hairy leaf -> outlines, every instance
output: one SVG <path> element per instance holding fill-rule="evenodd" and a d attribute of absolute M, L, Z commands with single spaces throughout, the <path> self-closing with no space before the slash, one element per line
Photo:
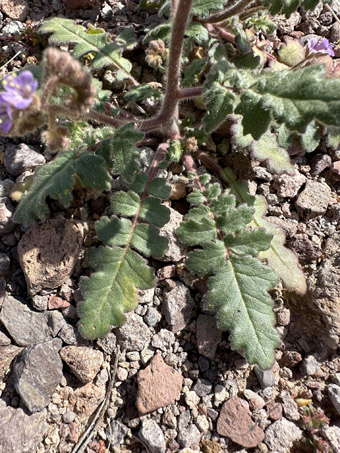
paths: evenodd
<path fill-rule="evenodd" d="M 244 351 L 247 360 L 251 363 L 256 363 L 263 369 L 269 368 L 274 363 L 274 350 L 280 343 L 280 339 L 273 326 L 274 320 L 272 309 L 272 301 L 268 293 L 277 283 L 277 278 L 272 269 L 253 257 L 237 257 L 232 255 L 209 281 L 209 290 L 206 301 L 206 308 L 216 310 L 219 326 L 224 330 L 232 330 L 232 343 L 236 349 Z"/>
<path fill-rule="evenodd" d="M 216 272 L 216 270 L 223 266 L 226 258 L 226 248 L 223 242 L 219 240 L 215 242 L 209 242 L 205 244 L 202 249 L 195 249 L 194 251 L 190 252 L 188 260 L 186 262 L 187 267 L 193 271 L 200 275 L 209 274 Z"/>
<path fill-rule="evenodd" d="M 144 200 L 139 214 L 140 218 L 151 224 L 153 224 L 161 228 L 167 223 L 169 222 L 170 218 L 170 213 L 169 209 L 165 206 L 156 198 L 149 197 Z"/>
<path fill-rule="evenodd" d="M 112 169 L 113 173 L 122 175 L 123 179 L 127 182 L 132 182 L 139 167 L 138 161 L 139 153 L 135 145 L 135 143 L 143 137 L 143 133 L 135 129 L 131 123 L 123 126 L 115 132 L 112 142 L 111 154 L 112 162 L 113 160 Z"/>
<path fill-rule="evenodd" d="M 133 247 L 147 257 L 152 256 L 156 258 L 159 258 L 163 256 L 167 249 L 168 243 L 167 239 L 164 237 L 159 235 L 159 230 L 152 226 L 145 224 L 138 224 L 135 230 L 135 232 L 131 240 L 131 243 Z"/>
<path fill-rule="evenodd" d="M 205 58 L 201 58 L 203 59 L 196 59 L 191 62 L 185 69 L 184 71 L 184 75 L 182 83 L 183 87 L 189 87 L 195 84 L 199 79 L 199 77 L 202 73 L 207 61 Z"/>
<path fill-rule="evenodd" d="M 217 82 L 214 82 L 205 92 L 205 97 L 207 112 L 203 119 L 204 127 L 206 133 L 209 133 L 217 129 L 220 124 L 225 120 L 227 115 L 233 113 L 233 102 L 235 99 L 235 95 L 229 90 L 225 88 Z"/>
<path fill-rule="evenodd" d="M 242 122 L 245 134 L 250 133 L 257 141 L 268 128 L 272 117 L 280 124 L 284 123 L 289 129 L 304 133 L 309 123 L 316 120 L 327 126 L 335 126 L 339 125 L 340 107 L 340 78 L 324 78 L 324 66 L 318 65 L 293 71 L 265 72 L 260 75 L 257 83 L 253 87 L 242 94 L 240 103 L 235 111 L 243 116 Z"/>
<path fill-rule="evenodd" d="M 234 253 L 238 255 L 247 255 L 258 256 L 261 251 L 267 250 L 270 246 L 273 235 L 266 232 L 266 230 L 261 228 L 257 228 L 253 230 L 246 229 L 241 231 L 235 236 L 228 235 L 225 240 L 225 246 L 229 249 Z"/>
<path fill-rule="evenodd" d="M 84 186 L 93 186 L 99 189 L 106 190 L 110 188 L 110 178 L 103 158 L 86 152 L 77 157 L 77 151 L 63 152 L 53 161 L 45 165 L 37 170 L 34 177 L 34 181 L 27 194 L 24 195 L 15 213 L 14 220 L 19 223 L 30 224 L 37 218 L 44 219 L 48 213 L 48 209 L 46 203 L 46 197 L 49 196 L 54 199 L 61 202 L 64 206 L 68 206 L 72 198 L 72 192 L 75 182 L 76 174 Z M 98 171 L 97 178 L 94 178 L 93 171 L 93 167 Z"/>
<path fill-rule="evenodd" d="M 217 226 L 226 234 L 235 232 L 240 230 L 250 223 L 253 217 L 254 209 L 250 207 L 245 204 L 242 204 L 236 208 L 232 208 L 223 216 L 217 217 L 216 222 Z"/>
<path fill-rule="evenodd" d="M 137 289 L 150 289 L 155 283 L 155 279 L 153 271 L 137 253 L 131 250 L 127 250 L 117 247 L 112 248 L 104 247 L 90 250 L 89 264 L 95 271 L 90 278 L 83 279 L 80 284 L 80 288 L 85 300 L 79 304 L 78 309 L 80 317 L 79 328 L 82 335 L 87 338 L 92 339 L 105 336 L 108 332 L 111 325 L 119 326 L 123 324 L 125 320 L 124 312 L 131 310 L 137 305 L 138 300 Z"/>
<path fill-rule="evenodd" d="M 164 178 L 154 178 L 151 182 L 147 190 L 149 194 L 159 198 L 166 199 L 170 196 L 171 192 L 171 187 Z"/>
<path fill-rule="evenodd" d="M 151 97 L 160 98 L 162 95 L 161 91 L 157 88 L 156 87 L 149 84 L 143 84 L 145 85 L 131 87 L 129 91 L 124 95 L 124 98 L 129 102 L 133 101 L 134 102 L 149 98 Z"/>
<path fill-rule="evenodd" d="M 114 194 L 111 201 L 112 208 L 114 212 L 120 215 L 127 216 L 133 216 L 137 213 L 140 203 L 140 198 L 135 192 L 131 191 L 126 192 L 120 191 Z"/>
<path fill-rule="evenodd" d="M 211 11 L 216 10 L 218 10 L 222 8 L 226 2 L 225 0 L 194 0 L 192 10 L 193 14 L 204 17 L 209 16 Z"/>
<path fill-rule="evenodd" d="M 112 246 L 124 246 L 127 244 L 132 233 L 132 224 L 130 220 L 124 218 L 120 219 L 113 215 L 110 219 L 107 217 L 103 217 L 96 222 L 95 226 L 98 237 L 98 239 L 107 245 Z"/>
<path fill-rule="evenodd" d="M 207 28 L 202 25 L 203 24 L 197 23 L 190 23 L 186 29 L 185 34 L 189 37 L 193 39 L 198 45 L 204 45 L 208 42 L 209 38 L 209 34 Z"/>
<path fill-rule="evenodd" d="M 53 33 L 49 40 L 50 44 L 60 45 L 65 44 L 74 44 L 73 55 L 76 58 L 80 58 L 92 52 L 96 55 L 92 62 L 94 68 L 99 69 L 104 67 L 111 66 L 123 72 L 127 78 L 131 78 L 130 73 L 132 65 L 129 61 L 121 56 L 122 51 L 122 47 L 113 42 L 108 42 L 106 33 L 102 32 L 94 33 L 88 30 L 84 27 L 80 25 L 76 25 L 73 20 L 59 17 L 53 17 L 43 22 L 39 31 L 43 33 Z"/>
<path fill-rule="evenodd" d="M 216 239 L 216 228 L 214 220 L 210 217 L 204 217 L 199 220 L 195 220 L 191 219 L 183 221 L 180 226 L 176 231 L 176 233 L 180 240 L 190 246 L 195 245 L 200 245 Z"/>

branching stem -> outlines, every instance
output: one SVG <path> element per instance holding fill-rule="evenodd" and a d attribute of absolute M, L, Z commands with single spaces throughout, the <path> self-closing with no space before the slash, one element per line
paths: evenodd
<path fill-rule="evenodd" d="M 247 5 L 253 2 L 253 0 L 240 0 L 239 2 L 231 6 L 225 10 L 219 13 L 214 14 L 206 18 L 194 17 L 195 21 L 203 24 L 210 23 L 215 23 L 223 21 L 242 12 Z"/>

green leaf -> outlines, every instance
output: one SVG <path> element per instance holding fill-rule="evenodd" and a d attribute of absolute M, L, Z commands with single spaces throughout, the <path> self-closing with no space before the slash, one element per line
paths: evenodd
<path fill-rule="evenodd" d="M 207 112 L 203 119 L 205 133 L 209 133 L 217 129 L 220 124 L 225 120 L 227 115 L 233 113 L 233 102 L 235 99 L 235 95 L 229 90 L 220 85 L 218 82 L 215 82 L 204 92 Z"/>
<path fill-rule="evenodd" d="M 85 300 L 79 304 L 78 309 L 80 317 L 79 328 L 82 335 L 87 338 L 92 339 L 105 336 L 108 332 L 111 325 L 119 326 L 123 324 L 125 320 L 124 312 L 131 310 L 137 305 L 138 300 L 137 289 L 148 289 L 154 286 L 155 280 L 153 271 L 139 255 L 131 250 L 127 251 L 118 247 L 110 248 L 102 248 L 96 249 L 91 249 L 89 257 L 89 264 L 95 271 L 90 278 L 83 279 L 80 284 L 80 288 Z"/>
<path fill-rule="evenodd" d="M 251 153 L 254 159 L 258 160 L 260 162 L 266 162 L 268 168 L 276 173 L 289 172 L 293 172 L 293 167 L 290 161 L 288 153 L 282 148 L 278 146 L 277 140 L 275 135 L 267 131 L 268 132 L 264 133 L 258 141 L 252 141 L 250 148 Z"/>
<path fill-rule="evenodd" d="M 116 44 L 120 45 L 119 46 L 125 48 L 123 49 L 131 50 L 137 46 L 138 42 L 136 37 L 135 28 L 132 26 L 123 29 L 115 39 Z"/>
<path fill-rule="evenodd" d="M 214 220 L 210 217 L 206 218 L 203 218 L 198 221 L 192 219 L 186 220 L 182 222 L 179 228 L 177 228 L 176 233 L 180 240 L 189 246 L 205 244 L 207 242 L 215 240 L 217 235 L 216 232 L 216 228 Z"/>
<path fill-rule="evenodd" d="M 135 178 L 133 182 L 130 186 L 131 190 L 136 191 L 134 192 L 140 193 L 144 192 L 146 186 L 147 180 L 147 175 L 143 173 L 138 173 Z"/>
<path fill-rule="evenodd" d="M 170 23 L 163 23 L 148 31 L 146 35 L 143 40 L 143 44 L 146 44 L 152 40 L 160 39 L 165 40 L 165 41 L 169 39 L 171 30 L 171 26 Z"/>
<path fill-rule="evenodd" d="M 196 59 L 191 62 L 185 69 L 184 71 L 184 75 L 182 83 L 183 87 L 189 87 L 193 85 L 198 82 L 200 76 L 207 62 L 208 61 L 204 58 L 200 59 Z"/>
<path fill-rule="evenodd" d="M 28 225 L 32 223 L 36 218 L 40 219 L 44 219 L 48 213 L 48 209 L 45 201 L 47 196 L 49 196 L 59 201 L 66 207 L 70 204 L 72 197 L 72 191 L 74 184 L 74 177 L 75 173 L 74 164 L 75 152 L 64 152 L 53 161 L 36 170 L 33 184 L 27 194 L 25 194 L 16 211 L 14 217 L 14 222 L 21 223 Z"/>
<path fill-rule="evenodd" d="M 261 251 L 265 251 L 270 247 L 271 241 L 273 237 L 271 234 L 267 233 L 265 229 L 261 228 L 257 228 L 253 230 L 246 229 L 241 231 L 235 236 L 230 235 L 226 237 L 225 242 L 226 247 L 234 253 L 238 255 L 251 255 L 256 257 Z"/>
<path fill-rule="evenodd" d="M 218 10 L 222 8 L 226 2 L 225 0 L 193 0 L 192 14 L 204 17 L 209 16 L 211 11 Z"/>
<path fill-rule="evenodd" d="M 95 69 L 99 69 L 104 67 L 111 66 L 124 72 L 126 78 L 131 78 L 130 73 L 132 65 L 129 61 L 121 56 L 122 51 L 122 47 L 112 42 L 108 42 L 106 33 L 94 33 L 80 25 L 76 25 L 73 20 L 58 17 L 54 17 L 44 21 L 39 31 L 43 33 L 53 33 L 49 39 L 49 43 L 59 46 L 63 44 L 71 44 L 75 45 L 73 52 L 74 58 L 80 58 L 90 53 L 94 53 L 96 57 L 92 60 L 92 64 Z"/>
<path fill-rule="evenodd" d="M 166 238 L 159 235 L 159 230 L 152 226 L 145 224 L 138 224 L 135 231 L 131 241 L 132 246 L 144 255 L 148 257 L 151 256 L 158 258 L 162 257 L 166 251 L 168 246 L 168 242 Z"/>
<path fill-rule="evenodd" d="M 340 145 L 340 127 L 330 127 L 327 129 L 328 133 L 328 143 L 333 149 L 337 149 Z"/>
<path fill-rule="evenodd" d="M 115 216 L 113 216 L 109 219 L 108 217 L 103 217 L 96 222 L 95 227 L 99 240 L 110 246 L 123 246 L 127 245 L 129 240 L 132 233 L 132 224 L 130 220 L 126 219 L 119 219 Z"/>
<path fill-rule="evenodd" d="M 149 98 L 151 97 L 160 98 L 162 95 L 161 91 L 153 86 L 149 84 L 143 84 L 145 85 L 135 86 L 131 87 L 129 91 L 124 95 L 124 98 L 129 102 L 134 102 Z"/>
<path fill-rule="evenodd" d="M 319 146 L 321 137 L 322 135 L 320 128 L 315 122 L 313 122 L 308 125 L 304 134 L 302 134 L 300 138 L 303 149 L 307 151 L 308 152 L 312 152 Z"/>
<path fill-rule="evenodd" d="M 210 209 L 206 206 L 203 205 L 201 206 L 190 209 L 190 211 L 186 214 L 185 219 L 188 220 L 194 220 L 199 221 L 206 218 L 211 218 L 211 214 Z"/>
<path fill-rule="evenodd" d="M 76 172 L 80 179 L 82 183 L 85 187 L 92 187 L 98 190 L 109 190 L 111 186 L 110 185 L 110 177 L 106 167 L 106 163 L 103 157 L 93 154 L 86 151 L 80 155 L 80 156 L 75 162 L 75 168 Z"/>
<path fill-rule="evenodd" d="M 186 262 L 186 266 L 193 271 L 200 275 L 211 274 L 223 266 L 226 258 L 226 249 L 223 241 L 219 240 L 215 242 L 209 242 L 203 245 L 203 249 L 196 249 L 189 253 L 189 257 Z"/>
<path fill-rule="evenodd" d="M 228 193 L 224 193 L 216 200 L 214 200 L 211 204 L 211 208 L 215 215 L 218 216 L 222 216 L 227 213 L 230 209 L 235 207 L 236 203 L 235 196 Z"/>
<path fill-rule="evenodd" d="M 221 187 L 219 183 L 214 183 L 208 185 L 205 192 L 205 195 L 208 200 L 208 201 L 212 201 L 216 199 L 220 196 L 221 192 Z"/>
<path fill-rule="evenodd" d="M 153 224 L 161 228 L 167 223 L 169 222 L 170 218 L 170 210 L 166 206 L 161 204 L 160 200 L 153 198 L 149 197 L 144 200 L 139 214 L 140 218 L 144 220 L 149 223 Z"/>
<path fill-rule="evenodd" d="M 187 196 L 187 200 L 190 204 L 195 205 L 200 205 L 206 201 L 205 197 L 202 191 L 203 190 L 195 190 Z"/>
<path fill-rule="evenodd" d="M 265 369 L 271 367 L 274 361 L 274 350 L 280 343 L 280 338 L 273 326 L 274 320 L 272 309 L 272 301 L 268 293 L 277 283 L 277 278 L 272 269 L 253 257 L 239 257 L 231 256 L 230 260 L 226 261 L 223 267 L 218 270 L 215 276 L 209 278 L 209 290 L 206 300 L 206 308 L 216 311 L 220 328 L 232 331 L 232 344 L 238 350 L 244 351 L 246 359 L 251 363 L 256 363 L 260 368 Z"/>
<path fill-rule="evenodd" d="M 250 223 L 252 220 L 254 212 L 254 209 L 250 207 L 245 204 L 242 204 L 236 208 L 232 208 L 228 211 L 226 215 L 219 217 L 217 217 L 216 222 L 217 226 L 226 234 L 232 233 L 240 230 Z"/>
<path fill-rule="evenodd" d="M 154 178 L 151 182 L 148 188 L 148 192 L 149 194 L 159 198 L 166 199 L 170 196 L 171 192 L 171 187 L 166 181 L 164 178 Z"/>
<path fill-rule="evenodd" d="M 135 143 L 143 137 L 143 133 L 135 129 L 132 124 L 126 124 L 115 132 L 112 142 L 111 156 L 113 161 L 112 170 L 114 174 L 121 174 L 123 178 L 126 182 L 132 182 L 135 176 L 139 166 L 138 162 L 139 152 L 135 145 Z"/>
<path fill-rule="evenodd" d="M 126 192 L 120 191 L 114 194 L 111 201 L 112 208 L 114 212 L 120 215 L 127 216 L 135 216 L 139 208 L 140 202 L 140 197 L 135 192 L 131 191 Z"/>
<path fill-rule="evenodd" d="M 209 34 L 207 28 L 202 25 L 203 24 L 197 23 L 190 23 L 186 29 L 185 33 L 188 37 L 193 39 L 198 45 L 204 45 L 208 42 L 209 38 Z"/>
<path fill-rule="evenodd" d="M 245 134 L 251 133 L 256 140 L 267 130 L 272 116 L 280 124 L 284 123 L 290 129 L 304 134 L 308 124 L 315 120 L 327 126 L 335 126 L 339 125 L 340 109 L 340 78 L 325 78 L 324 65 L 318 65 L 292 71 L 264 72 L 259 76 L 258 82 L 254 84 L 252 88 L 244 92 L 241 97 L 241 101 L 235 112 L 243 115 L 243 125 Z"/>

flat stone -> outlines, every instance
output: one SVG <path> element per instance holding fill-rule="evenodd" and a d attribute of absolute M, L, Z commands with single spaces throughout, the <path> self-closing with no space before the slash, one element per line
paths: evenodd
<path fill-rule="evenodd" d="M 249 402 L 250 408 L 254 410 L 263 408 L 265 406 L 265 402 L 263 398 L 260 395 L 253 391 L 249 389 L 245 389 L 243 393 L 245 397 Z"/>
<path fill-rule="evenodd" d="M 129 312 L 126 316 L 126 322 L 122 327 L 115 329 L 115 332 L 117 339 L 121 345 L 123 347 L 128 351 L 140 351 L 150 342 L 151 338 L 151 334 L 150 330 L 147 325 L 143 322 L 143 318 L 133 312 Z"/>
<path fill-rule="evenodd" d="M 98 407 L 98 405 L 102 402 L 105 395 L 106 389 L 105 385 L 98 386 L 91 382 L 90 383 L 83 385 L 75 390 L 69 399 L 69 409 L 74 411 L 77 415 L 80 422 L 86 422 L 87 425 L 89 419 L 94 412 Z"/>
<path fill-rule="evenodd" d="M 6 147 L 5 154 L 5 158 L 4 162 L 6 169 L 10 174 L 14 176 L 18 176 L 25 171 L 34 169 L 38 166 L 43 165 L 46 161 L 44 156 L 28 146 L 23 143 L 18 145 L 11 144 Z"/>
<path fill-rule="evenodd" d="M 297 195 L 300 188 L 306 181 L 306 177 L 297 171 L 295 170 L 293 175 L 286 174 L 278 175 L 274 177 L 274 181 L 273 186 L 276 189 L 279 196 L 285 198 L 293 198 Z"/>
<path fill-rule="evenodd" d="M 82 228 L 71 220 L 60 217 L 54 219 L 48 220 L 41 224 L 33 224 L 23 236 L 18 245 L 18 250 L 19 260 L 25 276 L 29 293 L 33 295 L 46 288 L 56 288 L 60 286 L 68 280 L 72 273 L 79 254 L 82 242 Z"/>
<path fill-rule="evenodd" d="M 164 298 L 162 308 L 163 313 L 166 320 L 170 327 L 171 331 L 175 333 L 180 331 L 186 327 L 190 320 L 192 311 L 195 306 L 195 302 L 191 296 L 189 289 L 181 282 L 177 282 L 171 281 L 175 283 L 175 285 L 170 291 L 164 292 Z"/>
<path fill-rule="evenodd" d="M 165 453 L 166 449 L 166 444 L 162 429 L 160 427 L 156 421 L 152 419 L 142 420 L 142 425 L 139 431 L 139 436 L 148 449 L 152 453 Z"/>
<path fill-rule="evenodd" d="M 306 216 L 307 218 L 311 218 L 325 213 L 328 207 L 328 203 L 331 196 L 331 190 L 329 186 L 323 183 L 318 182 L 313 180 L 308 180 L 306 183 L 305 189 L 301 192 L 296 201 L 295 204 L 299 213 Z"/>
<path fill-rule="evenodd" d="M 294 442 L 299 440 L 302 436 L 302 431 L 297 427 L 295 423 L 291 422 L 284 418 L 282 418 L 275 422 L 266 429 L 265 434 L 265 444 L 269 447 L 270 451 L 274 451 L 278 453 L 287 453 Z"/>
<path fill-rule="evenodd" d="M 213 316 L 200 314 L 197 319 L 197 344 L 199 353 L 204 356 L 210 359 L 214 358 L 218 344 L 221 339 L 221 331 L 217 327 L 216 320 Z"/>
<path fill-rule="evenodd" d="M 272 369 L 263 370 L 261 369 L 257 366 L 255 366 L 254 369 L 256 375 L 262 388 L 270 387 L 275 385 L 276 383 L 276 378 L 274 373 Z"/>
<path fill-rule="evenodd" d="M 193 388 L 193 389 L 195 392 L 199 397 L 203 397 L 211 393 L 212 387 L 212 386 L 211 382 L 205 379 L 199 378 Z"/>
<path fill-rule="evenodd" d="M 47 432 L 48 426 L 46 422 L 46 410 L 32 415 L 27 415 L 21 408 L 17 409 L 7 406 L 4 401 L 0 400 L 0 451 L 4 453 L 30 453 L 35 452 L 45 433 Z"/>
<path fill-rule="evenodd" d="M 1 0 L 0 6 L 0 10 L 12 19 L 21 21 L 21 22 L 25 21 L 26 18 L 29 11 L 29 6 L 26 0 Z"/>
<path fill-rule="evenodd" d="M 307 355 L 309 356 L 305 357 L 302 363 L 299 368 L 300 368 L 301 373 L 304 375 L 312 376 L 316 374 L 320 369 L 321 366 L 317 359 L 312 355 Z"/>
<path fill-rule="evenodd" d="M 106 434 L 108 438 L 112 445 L 117 446 L 118 446 L 124 443 L 125 438 L 129 431 L 129 428 L 118 420 L 112 420 L 112 421 L 108 427 L 107 426 Z"/>
<path fill-rule="evenodd" d="M 166 352 L 171 348 L 171 346 L 175 341 L 175 336 L 173 333 L 166 329 L 161 329 L 158 333 L 154 335 L 151 342 L 152 346 L 158 349 L 162 350 Z"/>
<path fill-rule="evenodd" d="M 32 311 L 25 302 L 21 299 L 6 295 L 2 307 L 0 314 L 0 320 L 6 328 L 9 334 L 18 346 L 25 346 L 33 344 L 41 343 L 56 336 L 61 327 L 61 324 L 65 322 L 61 313 L 57 312 L 53 313 L 39 313 Z"/>
<path fill-rule="evenodd" d="M 49 404 L 57 386 L 61 381 L 63 376 L 62 367 L 62 362 L 59 356 L 58 352 L 61 347 L 62 343 L 60 339 L 55 339 L 47 342 L 26 347 L 16 359 L 13 369 L 13 380 L 15 388 L 20 396 L 23 403 L 30 413 L 38 412 L 45 408 Z"/>
<path fill-rule="evenodd" d="M 93 381 L 100 369 L 104 360 L 102 351 L 95 350 L 88 347 L 82 346 L 65 346 L 60 351 L 60 356 L 64 362 L 68 365 L 73 374 L 83 383 L 87 383 Z"/>
<path fill-rule="evenodd" d="M 327 388 L 330 399 L 331 400 L 334 407 L 338 413 L 339 415 L 340 413 L 340 386 L 339 386 L 335 384 L 329 384 Z"/>
<path fill-rule="evenodd" d="M 234 442 L 246 448 L 254 448 L 262 442 L 265 436 L 263 430 L 253 422 L 250 416 L 249 410 L 245 401 L 235 396 L 234 396 L 223 404 L 217 424 L 217 430 L 218 434 L 228 437 Z"/>
<path fill-rule="evenodd" d="M 10 233 L 14 230 L 15 226 L 15 225 L 12 219 L 14 210 L 9 198 L 5 197 L 1 197 L 0 200 L 0 237 L 1 237 Z"/>
<path fill-rule="evenodd" d="M 18 347 L 14 345 L 7 345 L 3 346 L 0 346 L 0 382 L 4 378 L 6 374 L 9 369 L 12 362 L 17 355 L 21 352 L 22 348 Z"/>
<path fill-rule="evenodd" d="M 340 428 L 337 426 L 330 426 L 322 429 L 322 434 L 324 438 L 328 441 L 333 449 L 334 452 L 339 452 L 340 450 Z"/>
<path fill-rule="evenodd" d="M 173 403 L 178 397 L 182 388 L 183 378 L 181 374 L 166 364 L 165 363 L 160 354 L 156 354 L 151 361 L 150 365 L 143 370 L 139 371 L 137 378 L 138 388 L 136 406 L 139 411 L 142 415 Z"/>
<path fill-rule="evenodd" d="M 292 421 L 296 421 L 300 419 L 300 415 L 297 404 L 291 396 L 288 391 L 283 391 L 279 394 L 282 400 L 282 405 L 284 414 L 287 419 Z"/>

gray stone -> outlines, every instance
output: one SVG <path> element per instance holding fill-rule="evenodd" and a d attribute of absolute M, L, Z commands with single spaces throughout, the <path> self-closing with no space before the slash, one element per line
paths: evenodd
<path fill-rule="evenodd" d="M 255 410 L 256 409 L 260 409 L 264 407 L 266 403 L 265 402 L 263 398 L 257 393 L 249 389 L 245 389 L 243 393 L 246 399 L 249 401 L 249 405 L 251 409 Z"/>
<path fill-rule="evenodd" d="M 187 428 L 180 430 L 179 431 L 177 438 L 177 440 L 182 447 L 186 448 L 197 447 L 199 444 L 201 436 L 199 429 L 194 424 L 190 424 Z"/>
<path fill-rule="evenodd" d="M 199 397 L 203 397 L 211 393 L 212 387 L 212 386 L 211 382 L 205 379 L 199 378 L 196 383 L 193 389 Z"/>
<path fill-rule="evenodd" d="M 284 174 L 275 176 L 273 186 L 276 189 L 279 196 L 285 198 L 293 198 L 297 195 L 299 190 L 306 180 L 306 177 L 297 171 L 295 170 L 294 174 L 290 175 L 291 174 Z"/>
<path fill-rule="evenodd" d="M 291 422 L 284 418 L 278 420 L 268 427 L 265 432 L 265 443 L 271 451 L 275 451 L 275 453 L 287 453 L 294 442 L 299 440 L 302 436 L 302 431 L 297 427 L 295 423 Z"/>
<path fill-rule="evenodd" d="M 0 182 L 0 197 L 4 197 L 8 196 L 10 192 L 14 185 L 14 182 L 10 179 L 5 179 L 1 181 Z"/>
<path fill-rule="evenodd" d="M 35 452 L 45 433 L 47 432 L 48 426 L 46 422 L 46 410 L 32 415 L 27 415 L 21 408 L 17 409 L 7 406 L 4 401 L 0 400 L 0 452 L 5 453 L 30 453 Z"/>
<path fill-rule="evenodd" d="M 2 197 L 0 199 L 0 237 L 1 237 L 10 233 L 14 230 L 15 226 L 15 225 L 12 219 L 14 209 L 9 199 L 10 198 Z"/>
<path fill-rule="evenodd" d="M 18 346 L 26 346 L 32 344 L 41 343 L 53 337 L 52 331 L 55 330 L 56 324 L 56 319 L 55 314 L 47 313 L 37 313 L 31 310 L 21 299 L 6 295 L 2 307 L 0 315 L 0 320 L 6 328 L 11 337 Z M 63 316 L 60 312 L 59 315 Z"/>
<path fill-rule="evenodd" d="M 113 420 L 106 430 L 106 434 L 108 438 L 111 443 L 111 445 L 117 446 L 123 444 L 125 437 L 128 433 L 130 431 L 128 427 L 119 421 L 117 420 Z"/>
<path fill-rule="evenodd" d="M 133 312 L 131 312 L 126 315 L 126 323 L 122 327 L 115 329 L 115 333 L 120 344 L 128 351 L 140 351 L 150 342 L 151 338 L 151 333 L 147 325 L 143 321 L 142 317 L 138 315 Z"/>
<path fill-rule="evenodd" d="M 183 216 L 177 211 L 169 206 L 170 212 L 170 220 L 167 224 L 162 227 L 160 231 L 160 235 L 166 237 L 168 241 L 168 248 L 166 252 L 160 260 L 167 262 L 177 262 L 183 259 L 183 258 L 188 252 L 187 246 L 183 245 L 176 235 L 176 229 L 179 227 L 183 220 Z"/>
<path fill-rule="evenodd" d="M 29 346 L 17 356 L 13 369 L 13 380 L 16 390 L 20 396 L 23 403 L 30 413 L 39 412 L 49 404 L 57 386 L 60 383 L 63 376 L 62 367 L 62 362 L 59 356 L 58 352 L 61 347 L 62 343 L 60 339 L 54 339 L 45 343 Z"/>
<path fill-rule="evenodd" d="M 39 294 L 32 296 L 32 307 L 39 311 L 43 311 L 47 310 L 48 306 L 48 303 L 49 295 L 37 295 Z"/>
<path fill-rule="evenodd" d="M 142 425 L 139 432 L 139 436 L 148 449 L 152 453 L 165 453 L 166 449 L 166 444 L 162 429 L 160 427 L 154 419 L 142 420 Z"/>
<path fill-rule="evenodd" d="M 155 334 L 152 339 L 151 343 L 153 347 L 160 349 L 166 352 L 170 350 L 171 346 L 175 341 L 175 336 L 173 333 L 166 329 L 161 329 L 158 334 Z"/>
<path fill-rule="evenodd" d="M 330 167 L 332 163 L 332 159 L 331 158 L 328 154 L 317 154 L 312 160 L 312 176 L 316 176 L 320 174 L 326 169 Z"/>
<path fill-rule="evenodd" d="M 116 337 L 114 333 L 110 332 L 105 336 L 107 337 L 97 339 L 97 343 L 98 345 L 106 354 L 111 355 L 116 351 L 117 345 Z"/>
<path fill-rule="evenodd" d="M 43 155 L 38 153 L 27 145 L 23 143 L 19 145 L 10 144 L 6 147 L 5 154 L 5 158 L 4 162 L 6 169 L 10 174 L 14 176 L 18 176 L 25 171 L 34 169 L 38 166 L 43 165 L 46 161 Z"/>
<path fill-rule="evenodd" d="M 197 322 L 197 344 L 199 353 L 208 358 L 213 359 L 215 355 L 218 343 L 220 342 L 221 336 L 221 331 L 217 327 L 216 320 L 213 316 L 200 314 L 198 317 Z"/>
<path fill-rule="evenodd" d="M 270 387 L 275 385 L 276 383 L 276 378 L 274 372 L 270 369 L 264 370 L 260 369 L 257 365 L 255 365 L 254 370 L 257 377 L 262 388 Z"/>
<path fill-rule="evenodd" d="M 10 366 L 15 357 L 21 352 L 22 348 L 16 346 L 11 344 L 6 344 L 8 345 L 4 345 L 0 346 L 0 380 L 1 382 L 8 372 L 10 368 Z"/>
<path fill-rule="evenodd" d="M 306 215 L 307 218 L 311 218 L 325 213 L 327 209 L 329 200 L 331 196 L 331 190 L 329 186 L 323 183 L 318 182 L 313 180 L 308 180 L 306 184 L 305 189 L 301 192 L 296 201 L 295 204 L 299 213 Z"/>
<path fill-rule="evenodd" d="M 313 355 L 310 355 L 305 358 L 300 366 L 300 370 L 303 375 L 313 376 L 316 373 L 320 370 L 320 364 L 317 360 Z"/>
<path fill-rule="evenodd" d="M 16 20 L 13 20 L 9 22 L 2 28 L 1 33 L 3 37 L 14 35 L 19 35 L 24 29 L 24 24 Z M 6 0 L 7 2 L 13 0 Z M 0 7 L 2 7 L 2 3 L 1 2 Z"/>
<path fill-rule="evenodd" d="M 340 450 L 340 428 L 337 426 L 328 426 L 330 427 L 326 427 L 322 428 L 322 434 L 324 438 L 328 441 L 333 449 L 334 452 L 339 452 Z"/>
<path fill-rule="evenodd" d="M 195 303 L 192 297 L 191 297 L 189 289 L 182 283 L 176 281 L 174 288 L 167 292 L 164 292 L 164 297 L 162 309 L 166 320 L 170 327 L 171 331 L 175 333 L 180 331 L 186 327 L 190 320 L 192 311 L 195 306 Z"/>
<path fill-rule="evenodd" d="M 297 404 L 291 396 L 287 391 L 283 391 L 279 394 L 282 400 L 282 405 L 284 414 L 287 419 L 292 421 L 296 421 L 300 419 L 300 415 Z"/>
<path fill-rule="evenodd" d="M 75 420 L 76 416 L 76 415 L 73 411 L 69 410 L 67 410 L 62 416 L 62 418 L 63 422 L 67 424 L 71 423 Z"/>
<path fill-rule="evenodd" d="M 160 321 L 161 317 L 161 315 L 159 311 L 154 307 L 148 307 L 147 311 L 143 318 L 145 322 L 149 327 L 153 327 Z"/>
<path fill-rule="evenodd" d="M 338 413 L 339 415 L 340 413 L 340 386 L 339 386 L 335 384 L 329 384 L 327 388 L 328 389 L 328 393 L 334 407 Z"/>
<path fill-rule="evenodd" d="M 291 14 L 289 18 L 286 18 L 285 15 L 276 15 L 275 19 L 276 21 L 277 27 L 280 32 L 280 33 L 285 35 L 291 33 L 301 21 L 301 15 L 297 12 L 295 12 Z"/>
<path fill-rule="evenodd" d="M 0 253 L 0 277 L 3 277 L 6 272 L 10 269 L 10 260 L 9 256 L 5 253 Z"/>

